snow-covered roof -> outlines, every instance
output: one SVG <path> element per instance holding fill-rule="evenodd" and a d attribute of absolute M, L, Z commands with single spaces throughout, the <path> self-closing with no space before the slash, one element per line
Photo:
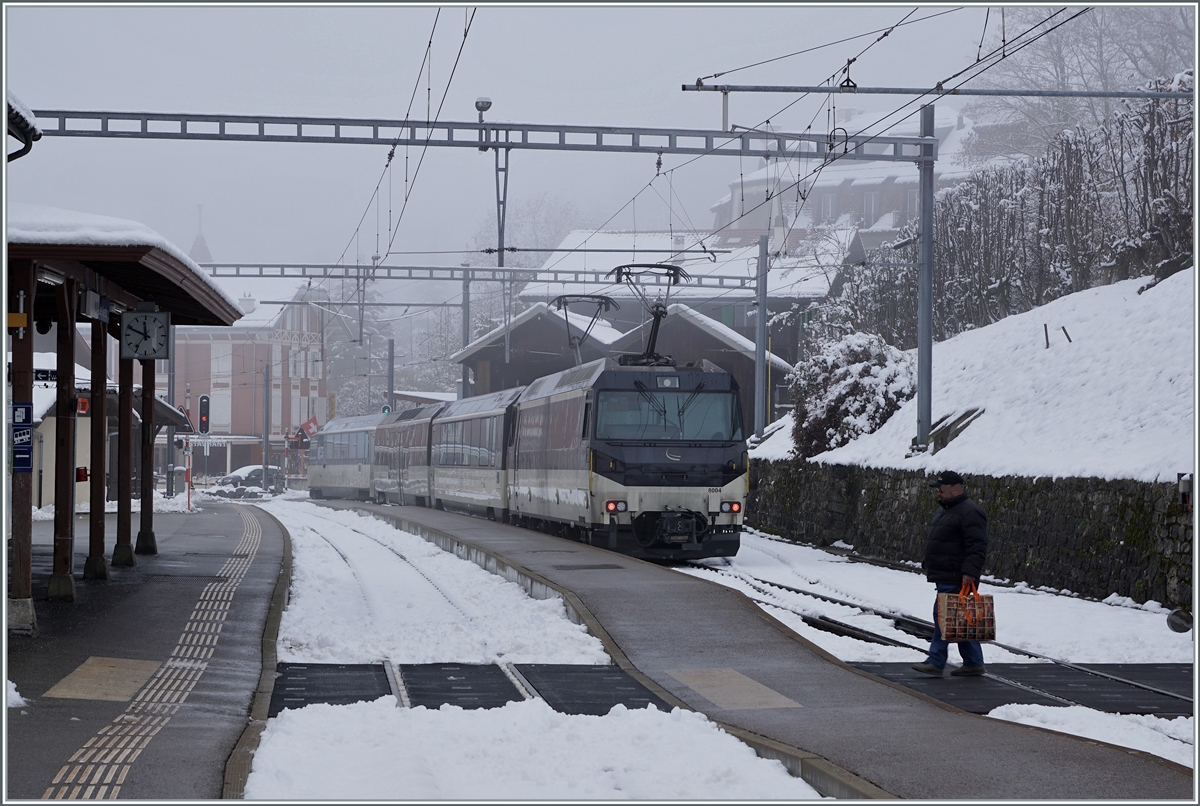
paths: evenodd
<path fill-rule="evenodd" d="M 26 105 L 10 90 L 6 89 L 7 105 L 11 113 L 16 115 L 34 135 L 34 139 L 39 138 L 42 133 L 37 124 L 37 120 L 30 108 Z"/>
<path fill-rule="evenodd" d="M 516 316 L 509 322 L 508 329 L 512 330 L 540 316 L 545 316 L 564 322 L 564 331 L 569 321 L 572 335 L 582 335 L 592 322 L 592 317 L 567 311 L 561 311 L 544 302 L 537 302 Z M 448 358 L 449 362 L 460 362 L 489 345 L 504 334 L 506 327 L 502 325 L 476 339 L 464 348 Z M 601 344 L 607 346 L 619 338 L 623 334 L 599 318 L 589 334 L 589 340 L 594 339 Z"/>
<path fill-rule="evenodd" d="M 682 304 L 670 304 L 668 308 L 668 319 L 673 316 L 686 320 L 693 325 L 731 347 L 735 351 L 754 361 L 756 351 L 754 342 L 725 325 Z M 768 351 L 766 355 L 768 362 L 775 368 L 787 374 L 794 368 L 787 361 Z M 625 334 L 630 342 L 636 339 L 634 335 L 649 328 L 649 322 Z"/>
<path fill-rule="evenodd" d="M 179 261 L 198 280 L 210 288 L 233 308 L 240 311 L 236 302 L 203 270 L 181 249 L 145 225 L 133 221 L 33 204 L 9 202 L 6 225 L 7 240 L 11 244 L 122 246 L 133 246 L 157 248 Z"/>
<path fill-rule="evenodd" d="M 406 391 L 397 390 L 392 393 L 398 399 L 416 403 L 428 403 L 451 402 L 458 399 L 457 393 L 453 392 L 432 392 L 405 390 Z"/>
<path fill-rule="evenodd" d="M 919 180 L 917 165 L 908 161 L 886 161 L 847 160 L 835 161 L 823 167 L 820 160 L 771 163 L 738 177 L 731 190 L 708 208 L 713 212 L 733 199 L 735 187 L 749 199 L 752 194 L 743 191 L 745 187 L 767 184 L 786 188 L 803 178 L 805 187 L 820 189 L 839 187 L 846 183 L 859 189 L 879 186 L 890 180 L 896 184 L 917 184 Z M 973 131 L 975 123 L 963 117 L 960 129 L 958 111 L 937 107 L 935 113 L 935 132 L 944 134 L 938 145 L 938 153 L 934 168 L 935 181 L 956 181 L 967 177 L 971 171 L 960 160 L 965 140 Z M 917 123 L 890 130 L 884 136 L 918 136 Z M 795 194 L 785 191 L 782 197 L 785 202 L 792 201 Z M 761 190 L 755 190 L 754 198 L 759 200 Z"/>
<path fill-rule="evenodd" d="M 754 297 L 758 257 L 757 241 L 720 254 L 700 252 L 698 233 L 637 232 L 576 230 L 568 234 L 560 245 L 561 249 L 599 248 L 626 249 L 630 251 L 597 253 L 579 252 L 556 253 L 541 269 L 561 272 L 582 271 L 608 271 L 622 264 L 666 262 L 682 266 L 691 277 L 736 277 L 722 285 L 681 284 L 670 288 L 670 299 L 697 301 L 719 298 L 731 302 Z M 837 242 L 826 239 L 801 248 L 803 253 L 773 260 L 768 277 L 768 296 L 774 298 L 821 298 L 827 295 L 844 255 Z M 621 300 L 636 300 L 635 294 L 624 284 L 598 285 L 576 281 L 542 282 L 534 280 L 519 293 L 522 299 L 548 299 L 563 294 L 602 294 Z M 670 249 L 697 250 L 698 254 L 689 254 L 671 259 Z M 656 287 L 646 286 L 650 299 L 660 295 Z M 849 244 L 850 232 L 844 240 Z"/>

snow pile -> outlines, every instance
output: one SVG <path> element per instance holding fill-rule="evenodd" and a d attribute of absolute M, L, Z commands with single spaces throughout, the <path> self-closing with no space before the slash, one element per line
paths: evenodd
<path fill-rule="evenodd" d="M 1101 478 L 1175 482 L 1177 473 L 1194 469 L 1194 270 L 1187 268 L 1139 294 L 1150 278 L 1131 280 L 1066 296 L 1040 307 L 934 345 L 932 367 L 932 423 L 977 409 L 983 413 L 940 452 L 906 457 L 917 426 L 917 398 L 911 399 L 877 431 L 810 459 L 817 462 L 934 471 L 950 467 L 966 474 Z"/>
<path fill-rule="evenodd" d="M 1144 751 L 1189 767 L 1194 767 L 1194 717 L 1181 717 L 1170 719 L 1130 714 L 1110 714 L 1079 706 L 1060 707 L 1028 704 L 1024 705 L 1010 704 L 991 710 L 989 717 L 1035 726 Z"/>
<path fill-rule="evenodd" d="M 154 494 L 154 513 L 195 513 L 203 511 L 197 504 L 198 500 L 197 492 L 193 490 L 190 510 L 188 506 L 188 497 L 186 491 L 181 491 L 171 498 L 156 490 Z M 32 520 L 37 521 L 53 521 L 55 516 L 55 505 L 51 504 L 40 508 L 32 507 Z M 76 504 L 75 514 L 90 514 L 90 501 Z M 118 502 L 114 500 L 106 500 L 104 509 L 106 513 L 118 513 Z M 131 504 L 131 512 L 140 512 L 141 499 L 132 499 Z"/>
<path fill-rule="evenodd" d="M 632 710 L 618 704 L 604 717 L 560 714 L 541 700 L 528 700 L 489 710 L 465 710 L 455 707 L 399 709 L 390 695 L 373 702 L 341 706 L 312 705 L 300 710 L 286 710 L 266 725 L 245 789 L 245 799 L 358 801 L 363 800 L 565 801 L 570 800 L 795 800 L 821 797 L 805 781 L 790 776 L 781 762 L 758 758 L 752 749 L 722 731 L 701 714 L 675 709 L 669 715 L 652 708 Z"/>
<path fill-rule="evenodd" d="M 386 658 L 395 664 L 451 662 L 605 664 L 611 662 L 601 643 L 582 626 L 568 622 L 561 599 L 530 599 L 521 587 L 376 518 L 294 501 L 270 501 L 258 506 L 276 516 L 291 534 L 294 557 L 290 600 L 282 619 L 278 641 L 280 662 L 374 663 Z M 387 593 L 386 597 L 331 595 L 331 591 L 355 591 L 366 585 Z M 444 594 L 429 597 L 429 582 Z"/>
<path fill-rule="evenodd" d="M 20 695 L 15 685 L 11 680 L 7 680 L 7 687 L 6 700 L 8 708 L 22 707 L 28 703 Z"/>

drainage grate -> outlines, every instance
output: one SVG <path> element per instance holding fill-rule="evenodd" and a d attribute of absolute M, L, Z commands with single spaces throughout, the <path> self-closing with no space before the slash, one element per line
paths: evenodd
<path fill-rule="evenodd" d="M 609 665 L 596 666 L 549 664 L 515 664 L 514 667 L 548 704 L 557 711 L 570 714 L 605 715 L 618 703 L 635 710 L 652 704 L 664 712 L 670 712 L 672 707 L 655 695 L 622 669 Z"/>
<path fill-rule="evenodd" d="M 921 675 L 904 663 L 856 663 L 856 667 L 972 713 L 985 714 L 1004 704 L 1033 704 L 1064 706 L 1063 699 L 1109 713 L 1152 714 L 1166 718 L 1192 715 L 1192 703 L 1054 664 L 987 664 L 987 673 L 1052 696 L 1046 696 L 987 677 L 939 678 Z M 1130 680 L 1145 682 L 1138 674 L 1136 665 L 1125 665 L 1120 676 Z M 1098 670 L 1113 673 L 1112 669 L 1096 664 Z"/>
<path fill-rule="evenodd" d="M 493 708 L 502 707 L 509 702 L 520 701 L 524 699 L 500 667 L 493 664 L 484 665 L 450 664 L 402 664 L 396 668 L 413 707 L 420 706 L 435 709 L 444 704 L 456 705 L 465 709 Z"/>
<path fill-rule="evenodd" d="M 617 564 L 606 564 L 587 564 L 565 565 L 557 565 L 551 566 L 557 570 L 567 571 L 580 570 L 600 570 L 621 569 L 625 567 Z"/>
<path fill-rule="evenodd" d="M 269 709 L 268 718 L 273 717 L 286 708 L 300 708 L 313 703 L 342 704 L 374 700 L 393 693 L 383 664 L 308 664 L 278 663 Z"/>
<path fill-rule="evenodd" d="M 1193 698 L 1193 665 L 1189 663 L 1105 664 L 1089 664 L 1079 664 L 1083 667 L 1190 698 Z"/>

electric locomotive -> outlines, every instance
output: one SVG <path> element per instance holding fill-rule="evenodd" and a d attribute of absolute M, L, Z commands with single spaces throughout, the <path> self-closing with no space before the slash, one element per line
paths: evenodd
<path fill-rule="evenodd" d="M 517 401 L 514 431 L 509 449 L 509 520 L 647 559 L 677 560 L 734 555 L 738 551 L 748 477 L 738 385 L 731 375 L 705 360 L 696 366 L 624 366 L 611 359 L 602 359 L 531 382 Z"/>

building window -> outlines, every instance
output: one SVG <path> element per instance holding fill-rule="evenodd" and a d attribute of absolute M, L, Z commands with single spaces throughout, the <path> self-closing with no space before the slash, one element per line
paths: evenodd
<path fill-rule="evenodd" d="M 913 188 L 906 191 L 906 215 L 907 221 L 912 222 L 918 219 L 920 211 L 920 198 L 918 189 Z"/>
<path fill-rule="evenodd" d="M 877 222 L 880 216 L 880 191 L 869 191 L 864 193 L 863 204 L 864 219 L 863 223 L 865 227 L 869 228 Z"/>
<path fill-rule="evenodd" d="M 215 343 L 211 344 L 211 374 L 214 380 L 220 379 L 228 382 L 231 375 L 231 367 L 232 345 L 228 343 Z"/>
<path fill-rule="evenodd" d="M 824 221 L 831 221 L 835 219 L 836 215 L 836 198 L 835 194 L 823 194 L 821 197 L 821 219 Z"/>

